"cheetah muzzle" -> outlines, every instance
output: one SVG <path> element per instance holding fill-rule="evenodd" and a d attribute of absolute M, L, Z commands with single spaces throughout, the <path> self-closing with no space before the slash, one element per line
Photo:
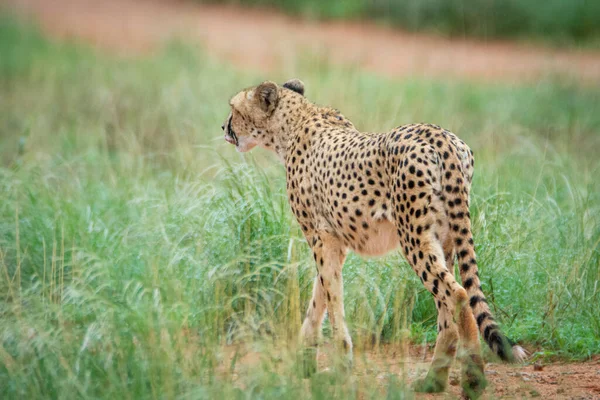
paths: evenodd
<path fill-rule="evenodd" d="M 225 133 L 224 137 L 227 142 L 236 146 L 238 146 L 239 143 L 236 135 L 231 126 L 231 122 L 232 118 L 230 117 L 228 120 L 227 125 L 222 125 L 222 129 L 226 132 Z"/>

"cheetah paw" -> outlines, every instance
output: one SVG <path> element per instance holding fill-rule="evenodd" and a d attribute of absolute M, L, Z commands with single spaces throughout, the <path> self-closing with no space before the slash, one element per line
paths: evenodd
<path fill-rule="evenodd" d="M 437 393 L 442 392 L 446 389 L 446 384 L 437 378 L 433 375 L 428 374 L 427 376 L 423 378 L 416 381 L 413 385 L 413 389 L 415 392 L 428 393 Z"/>

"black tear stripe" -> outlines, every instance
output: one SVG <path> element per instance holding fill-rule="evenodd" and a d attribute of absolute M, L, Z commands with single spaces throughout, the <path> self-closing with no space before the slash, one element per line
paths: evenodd
<path fill-rule="evenodd" d="M 233 116 L 232 115 L 229 119 L 227 128 L 228 132 L 229 135 L 234 139 L 236 147 L 239 143 L 237 136 L 233 130 L 232 127 L 232 120 Z"/>

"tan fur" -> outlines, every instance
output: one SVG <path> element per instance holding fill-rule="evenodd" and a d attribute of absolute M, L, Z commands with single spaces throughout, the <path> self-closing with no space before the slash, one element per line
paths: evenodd
<path fill-rule="evenodd" d="M 439 335 L 432 367 L 426 378 L 417 384 L 418 391 L 442 391 L 447 383 L 449 367 L 455 355 L 459 337 L 466 356 L 460 358 L 465 364 L 464 388 L 468 395 L 476 394 L 485 386 L 476 319 L 482 319 L 479 328 L 491 347 L 504 345 L 503 338 L 492 317 L 479 284 L 468 207 L 473 168 L 472 152 L 465 143 L 452 133 L 435 125 L 425 124 L 406 125 L 381 134 L 360 132 L 337 110 L 312 104 L 303 96 L 304 85 L 295 79 L 281 86 L 268 82 L 242 91 L 233 97 L 230 103 L 232 110 L 224 125 L 226 140 L 236 143 L 238 151 L 246 151 L 257 145 L 275 152 L 285 166 L 289 203 L 313 252 L 317 267 L 313 294 L 301 332 L 303 343 L 307 346 L 318 345 L 321 325 L 326 308 L 332 324 L 334 340 L 351 361 L 352 343 L 344 319 L 342 270 L 347 251 L 351 250 L 364 255 L 381 255 L 399 247 L 425 286 L 434 296 L 438 313 Z M 454 257 L 458 258 L 464 289 L 454 278 Z M 496 352 L 502 356 L 505 348 L 497 347 Z"/>

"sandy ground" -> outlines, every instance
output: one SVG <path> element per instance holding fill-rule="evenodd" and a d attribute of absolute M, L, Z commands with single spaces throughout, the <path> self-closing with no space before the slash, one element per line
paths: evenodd
<path fill-rule="evenodd" d="M 498 41 L 452 40 L 420 34 L 412 34 L 359 22 L 321 22 L 297 20 L 273 11 L 242 9 L 238 7 L 199 4 L 175 0 L 0 0 L 0 4 L 4 4 L 39 21 L 46 30 L 60 37 L 74 37 L 114 51 L 126 53 L 150 51 L 174 35 L 197 41 L 211 52 L 241 67 L 255 69 L 265 74 L 283 67 L 295 65 L 300 58 L 311 52 L 341 64 L 354 66 L 388 76 L 423 76 L 456 77 L 478 80 L 512 82 L 529 81 L 553 74 L 565 75 L 574 80 L 593 85 L 600 85 L 600 51 L 559 50 Z"/>
<path fill-rule="evenodd" d="M 481 399 L 515 399 L 530 398 L 553 399 L 600 399 L 600 355 L 587 362 L 579 362 L 546 363 L 542 361 L 520 365 L 513 365 L 498 363 L 487 363 L 485 370 L 488 386 Z M 389 384 L 388 375 L 392 374 L 410 385 L 416 380 L 425 376 L 432 356 L 432 349 L 414 346 L 401 348 L 397 345 L 383 345 L 366 351 L 355 351 L 354 358 L 353 379 L 359 380 L 366 376 L 375 377 L 384 395 Z M 232 379 L 241 383 L 247 370 L 253 369 L 264 359 L 262 353 L 245 350 L 232 346 L 225 349 L 226 356 L 223 364 L 223 368 L 229 368 L 234 354 L 238 352 L 235 370 Z M 456 361 L 451 371 L 448 388 L 444 393 L 432 394 L 416 394 L 416 399 L 461 399 L 460 376 L 460 366 Z M 319 373 L 326 373 L 331 370 L 329 358 L 332 351 L 331 347 L 325 347 L 324 351 L 320 351 L 318 359 Z"/>
<path fill-rule="evenodd" d="M 0 0 L 1 4 L 38 21 L 47 32 L 60 38 L 71 38 L 91 43 L 107 50 L 127 55 L 144 53 L 158 48 L 168 39 L 178 36 L 197 41 L 210 52 L 241 67 L 255 69 L 266 74 L 279 68 L 291 67 L 310 51 L 339 64 L 350 65 L 393 77 L 419 76 L 448 77 L 490 81 L 519 82 L 538 79 L 548 74 L 564 75 L 587 85 L 600 85 L 600 52 L 548 49 L 502 42 L 483 42 L 468 40 L 450 40 L 429 36 L 404 33 L 364 23 L 323 23 L 296 20 L 271 11 L 248 10 L 232 7 L 199 5 L 178 1 L 130 0 Z M 556 363 L 544 365 L 519 365 L 489 364 L 485 373 L 490 383 L 486 396 L 496 398 L 600 399 L 600 356 L 583 363 Z M 397 347 L 384 346 L 355 355 L 356 367 L 353 373 L 358 377 L 367 374 L 381 374 L 383 387 L 385 373 L 406 374 L 410 381 L 424 374 L 431 356 L 431 349 L 410 348 L 408 360 Z M 454 371 L 447 394 L 421 395 L 417 398 L 456 398 L 459 394 L 458 371 Z M 240 368 L 251 366 L 261 355 L 249 351 L 240 362 Z M 320 369 L 325 370 L 328 364 L 327 355 L 324 351 L 319 358 Z"/>

